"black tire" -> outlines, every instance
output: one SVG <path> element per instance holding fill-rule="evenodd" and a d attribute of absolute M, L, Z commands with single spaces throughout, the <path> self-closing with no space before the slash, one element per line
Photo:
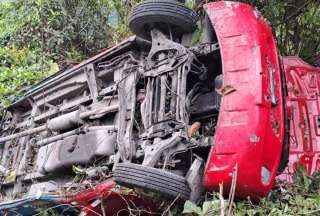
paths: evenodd
<path fill-rule="evenodd" d="M 171 27 L 171 31 L 174 37 L 179 37 L 186 33 L 191 33 L 195 31 L 197 26 L 197 20 L 198 18 L 196 12 L 188 8 L 183 4 L 174 0 L 148 0 L 139 4 L 134 8 L 129 17 L 129 27 L 132 32 L 138 36 L 150 40 L 150 30 L 155 27 L 165 33 L 169 31 L 169 27 Z"/>
<path fill-rule="evenodd" d="M 137 164 L 129 163 L 118 163 L 113 171 L 113 176 L 116 183 L 123 186 L 131 187 L 136 187 L 155 192 L 158 192 L 165 196 L 172 198 L 178 197 L 185 200 L 189 199 L 190 194 L 191 192 L 185 178 L 167 171 L 162 170 Z"/>

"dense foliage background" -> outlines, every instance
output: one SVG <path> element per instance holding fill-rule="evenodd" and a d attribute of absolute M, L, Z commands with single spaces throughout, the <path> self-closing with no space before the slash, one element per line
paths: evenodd
<path fill-rule="evenodd" d="M 2 0 L 0 4 L 0 113 L 20 91 L 60 69 L 65 69 L 98 52 L 102 49 L 112 45 L 127 37 L 130 33 L 127 27 L 127 19 L 131 8 L 142 0 Z M 261 12 L 271 25 L 278 41 L 279 50 L 282 55 L 297 55 L 313 65 L 320 65 L 320 0 L 241 0 L 256 7 Z M 300 212 L 316 214 L 320 212 L 319 180 L 319 176 L 309 177 L 303 175 L 298 186 L 282 187 L 259 205 L 254 204 L 250 201 L 237 203 L 235 213 L 241 215 L 245 214 L 254 215 L 292 215 Z M 186 209 L 194 215 L 207 215 L 205 211 L 215 207 L 216 201 L 207 203 L 202 206 L 195 206 L 187 202 Z M 187 0 L 185 3 L 202 14 L 202 5 L 210 0 Z"/>
<path fill-rule="evenodd" d="M 8 0 L 6 1 L 0 1 L 0 112 L 22 90 L 60 69 L 65 69 L 98 52 L 102 49 L 118 42 L 130 33 L 126 27 L 127 17 L 130 9 L 135 2 L 125 2 L 117 0 L 19 0 Z"/>

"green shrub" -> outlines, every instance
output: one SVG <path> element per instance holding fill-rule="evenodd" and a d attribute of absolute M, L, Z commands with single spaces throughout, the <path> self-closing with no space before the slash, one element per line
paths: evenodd
<path fill-rule="evenodd" d="M 57 71 L 59 67 L 51 61 L 49 61 L 40 57 L 39 52 L 31 51 L 27 48 L 18 49 L 14 48 L 0 48 L 0 111 L 9 104 L 18 95 L 20 91 L 25 90 L 29 86 L 44 78 L 44 77 Z"/>

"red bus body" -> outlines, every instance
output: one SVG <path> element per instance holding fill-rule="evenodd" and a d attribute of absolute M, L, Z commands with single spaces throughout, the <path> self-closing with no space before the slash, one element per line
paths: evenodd
<path fill-rule="evenodd" d="M 319 151 L 320 147 L 319 138 L 320 133 L 319 110 L 319 75 L 320 69 L 311 66 L 296 57 L 279 57 L 274 37 L 270 28 L 264 19 L 256 10 L 245 4 L 233 2 L 217 2 L 206 5 L 206 10 L 210 18 L 218 38 L 221 52 L 225 84 L 236 90 L 223 97 L 219 119 L 213 145 L 207 165 L 204 177 L 204 184 L 208 190 L 217 188 L 222 182 L 225 188 L 231 188 L 231 175 L 235 166 L 238 166 L 237 187 L 236 192 L 238 197 L 261 197 L 266 195 L 272 187 L 278 172 L 281 154 L 289 148 L 289 162 L 285 172 L 279 177 L 291 181 L 295 168 L 299 165 L 305 166 L 310 175 L 320 167 Z"/>
<path fill-rule="evenodd" d="M 264 196 L 272 187 L 278 170 L 284 137 L 284 110 L 281 74 L 278 53 L 272 31 L 260 14 L 249 5 L 233 2 L 218 2 L 206 5 L 206 9 L 218 37 L 223 67 L 224 85 L 236 90 L 223 97 L 213 146 L 206 167 L 204 178 L 204 184 L 208 190 L 215 189 L 221 183 L 228 189 L 231 184 L 231 175 L 235 166 L 238 166 L 237 181 L 237 194 L 243 198 L 248 196 L 255 197 Z"/>
<path fill-rule="evenodd" d="M 320 102 L 319 98 L 320 88 L 320 69 L 312 66 L 306 63 L 297 57 L 282 57 L 283 67 L 283 73 L 285 74 L 287 91 L 286 102 L 288 121 L 290 125 L 290 130 L 288 133 L 290 140 L 289 144 L 290 154 L 288 159 L 289 163 L 286 169 L 280 177 L 283 180 L 291 181 L 297 166 L 303 166 L 309 175 L 311 175 L 316 171 L 320 171 L 320 117 L 319 108 Z"/>

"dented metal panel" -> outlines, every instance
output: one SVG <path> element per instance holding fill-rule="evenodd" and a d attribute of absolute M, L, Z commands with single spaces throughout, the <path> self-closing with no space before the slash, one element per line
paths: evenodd
<path fill-rule="evenodd" d="M 280 177 L 283 180 L 291 181 L 297 167 L 302 166 L 306 169 L 308 174 L 311 175 L 316 171 L 320 169 L 320 135 L 319 130 L 320 126 L 319 109 L 319 92 L 320 88 L 319 83 L 319 75 L 320 69 L 312 66 L 306 63 L 297 57 L 283 57 L 282 59 L 284 67 L 284 71 L 286 78 L 287 95 L 286 100 L 286 104 L 288 111 L 288 120 L 290 125 L 289 138 L 290 136 L 289 149 L 289 162 L 287 168 Z"/>
<path fill-rule="evenodd" d="M 235 166 L 238 170 L 236 192 L 242 198 L 264 196 L 272 188 L 278 169 L 284 136 L 284 117 L 282 85 L 276 45 L 271 31 L 262 16 L 257 16 L 258 12 L 248 5 L 236 2 L 218 2 L 206 4 L 205 8 L 211 21 L 218 38 L 223 68 L 224 87 L 235 89 L 222 97 L 221 106 L 212 148 L 208 159 L 204 176 L 204 185 L 208 190 L 218 188 L 219 184 L 223 182 L 224 188 L 231 188 L 232 174 Z"/>

